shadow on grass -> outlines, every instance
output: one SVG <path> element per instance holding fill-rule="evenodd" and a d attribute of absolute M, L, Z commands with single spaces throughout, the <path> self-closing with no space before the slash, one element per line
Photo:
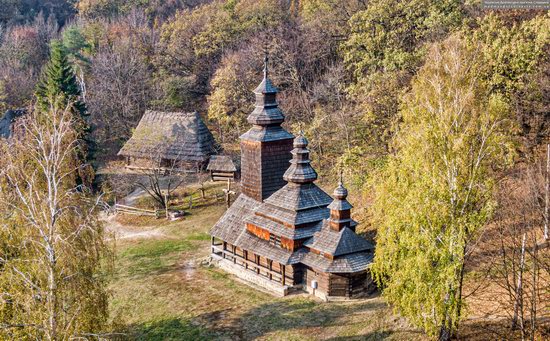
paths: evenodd
<path fill-rule="evenodd" d="M 362 335 L 355 336 L 337 337 L 327 339 L 327 341 L 356 341 L 354 340 L 361 341 L 367 341 L 384 340 L 392 336 L 393 332 L 391 331 L 375 331 Z"/>
<path fill-rule="evenodd" d="M 195 323 L 195 324 L 188 320 L 175 318 L 143 324 L 133 325 L 128 326 L 124 336 L 119 337 L 117 340 L 145 340 L 149 341 L 182 340 L 214 340 L 219 337 L 213 332 L 206 329 Z"/>
<path fill-rule="evenodd" d="M 307 330 L 302 332 L 298 329 L 320 327 L 343 326 L 342 318 L 348 315 L 371 309 L 385 309 L 385 304 L 378 302 L 366 302 L 352 305 L 319 303 L 308 299 L 295 300 L 287 300 L 268 303 L 258 306 L 239 316 L 234 316 L 230 309 L 215 311 L 200 315 L 190 320 L 180 319 L 170 319 L 128 326 L 126 335 L 119 340 L 253 340 L 275 332 L 293 332 L 301 337 L 307 337 Z M 330 339 L 336 341 L 359 340 L 382 340 L 392 335 L 393 331 L 375 331 L 367 334 L 347 337 L 338 337 Z"/>
<path fill-rule="evenodd" d="M 489 319 L 467 320 L 460 324 L 457 340 L 481 341 L 488 340 L 522 340 L 520 329 L 512 330 L 510 326 L 510 319 L 504 318 L 499 318 L 497 319 Z M 544 319 L 539 319 L 538 323 L 538 333 L 534 339 L 537 340 L 550 340 L 550 320 Z M 526 339 L 530 339 L 530 335 L 528 333 Z"/>
<path fill-rule="evenodd" d="M 274 336 L 284 339 L 285 332 L 290 332 L 301 337 L 308 337 L 307 330 L 300 330 L 307 328 L 318 328 L 340 326 L 345 326 L 344 317 L 365 311 L 386 309 L 386 305 L 381 302 L 367 301 L 360 303 L 346 304 L 321 303 L 308 299 L 298 299 L 294 300 L 278 300 L 255 307 L 240 316 L 232 316 L 231 310 L 222 310 L 201 315 L 193 319 L 194 324 L 198 324 L 210 332 L 205 337 L 225 338 L 231 340 L 253 340 L 275 332 L 280 335 Z M 359 335 L 347 338 L 335 338 L 332 340 L 382 340 L 392 335 L 393 331 L 377 331 L 364 335 Z M 368 319 L 364 323 L 369 324 Z"/>
<path fill-rule="evenodd" d="M 250 311 L 241 318 L 239 322 L 245 326 L 246 334 L 246 339 L 252 339 L 273 332 L 280 331 L 299 330 L 297 329 L 337 326 L 344 324 L 343 318 L 360 312 L 386 309 L 386 305 L 381 302 L 369 301 L 353 304 L 344 304 L 322 303 L 308 299 L 306 300 L 274 302 L 262 305 Z"/>

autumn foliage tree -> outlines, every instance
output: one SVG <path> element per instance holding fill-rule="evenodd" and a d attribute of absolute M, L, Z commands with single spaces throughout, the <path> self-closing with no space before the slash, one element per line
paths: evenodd
<path fill-rule="evenodd" d="M 58 340 L 97 337 L 106 329 L 108 310 L 107 276 L 109 272 L 111 250 L 102 224 L 98 218 L 98 199 L 85 189 L 77 188 L 79 162 L 76 151 L 78 147 L 78 133 L 74 129 L 75 114 L 66 107 L 60 108 L 52 106 L 47 113 L 31 112 L 20 122 L 17 138 L 0 142 L 2 155 L 0 179 L 0 339 L 35 339 Z"/>
<path fill-rule="evenodd" d="M 430 51 L 425 65 L 412 82 L 411 92 L 405 96 L 401 112 L 402 121 L 392 145 L 395 151 L 375 181 L 376 199 L 373 211 L 378 230 L 378 240 L 373 271 L 379 284 L 383 287 L 383 294 L 401 314 L 433 336 L 439 336 L 439 340 L 447 340 L 455 334 L 464 312 L 463 287 L 465 261 L 471 251 L 470 244 L 493 213 L 495 205 L 492 195 L 495 179 L 494 171 L 512 162 L 513 142 L 510 132 L 514 131 L 509 107 L 500 95 L 491 95 L 486 85 L 477 76 L 483 66 L 476 59 L 475 49 L 469 47 L 455 35 L 440 44 L 436 44 Z"/>

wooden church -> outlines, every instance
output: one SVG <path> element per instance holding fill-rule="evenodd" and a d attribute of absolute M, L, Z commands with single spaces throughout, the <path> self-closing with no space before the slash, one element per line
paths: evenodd
<path fill-rule="evenodd" d="M 372 262 L 374 248 L 372 244 L 355 233 L 357 223 L 351 219 L 351 205 L 346 199 L 348 193 L 341 181 L 331 197 L 315 184 L 318 175 L 310 163 L 308 141 L 301 133 L 296 138 L 283 128 L 284 116 L 277 104 L 276 98 L 277 90 L 268 77 L 266 56 L 263 81 L 254 91 L 256 98 L 255 110 L 247 117 L 252 126 L 250 130 L 241 136 L 241 194 L 211 230 L 212 242 L 212 257 L 221 268 L 243 279 L 279 295 L 285 295 L 293 291 L 303 290 L 327 300 L 334 297 L 356 298 L 367 295 L 375 289 L 368 268 Z"/>

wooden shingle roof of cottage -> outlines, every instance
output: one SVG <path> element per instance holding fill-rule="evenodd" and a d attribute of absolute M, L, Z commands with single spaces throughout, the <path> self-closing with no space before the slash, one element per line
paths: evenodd
<path fill-rule="evenodd" d="M 237 171 L 237 167 L 231 157 L 226 155 L 212 155 L 210 159 L 209 163 L 207 167 L 207 170 L 211 171 L 224 172 L 235 172 Z"/>
<path fill-rule="evenodd" d="M 146 111 L 135 130 L 132 136 L 118 153 L 118 155 L 130 157 L 152 159 L 159 158 L 173 160 L 192 162 L 205 162 L 211 155 L 216 153 L 219 148 L 210 131 L 203 121 L 198 113 Z"/>

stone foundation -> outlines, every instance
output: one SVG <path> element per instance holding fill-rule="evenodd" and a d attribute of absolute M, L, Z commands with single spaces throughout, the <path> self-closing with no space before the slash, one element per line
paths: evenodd
<path fill-rule="evenodd" d="M 223 270 L 236 276 L 251 286 L 260 288 L 269 292 L 270 293 L 280 297 L 286 296 L 292 287 L 275 282 L 242 267 L 242 266 L 235 264 L 231 261 L 224 259 L 217 255 L 211 255 L 214 264 L 215 264 Z"/>

